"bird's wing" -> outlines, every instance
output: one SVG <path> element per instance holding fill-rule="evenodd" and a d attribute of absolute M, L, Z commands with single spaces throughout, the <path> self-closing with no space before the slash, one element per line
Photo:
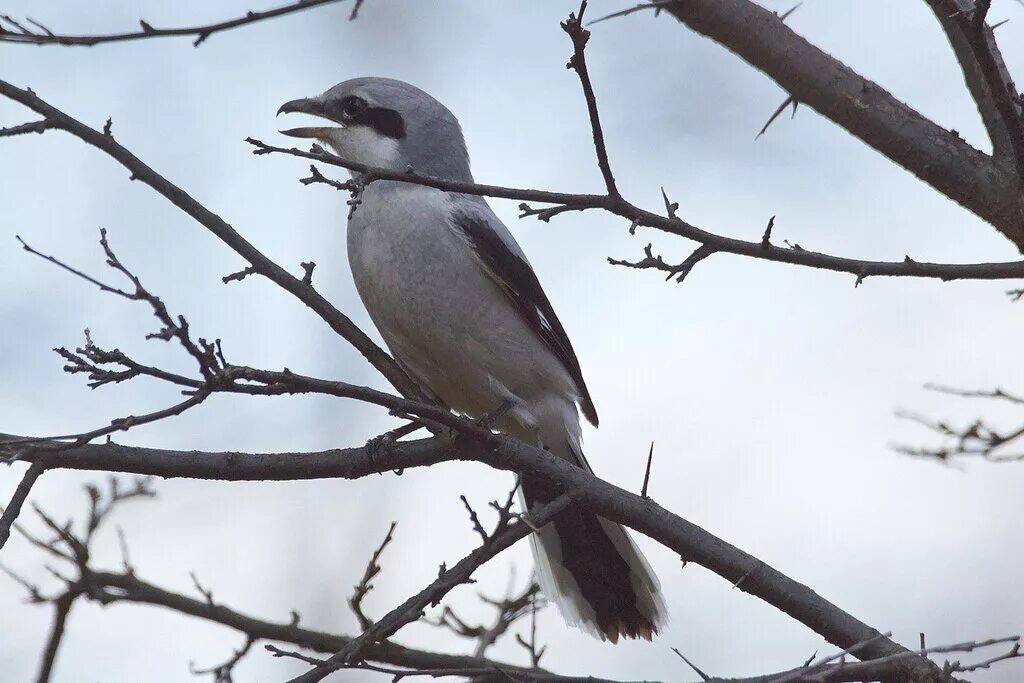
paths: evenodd
<path fill-rule="evenodd" d="M 582 411 L 591 424 L 598 426 L 597 412 L 583 378 L 579 362 L 568 337 L 537 277 L 521 249 L 505 226 L 481 199 L 458 196 L 453 198 L 453 208 L 450 218 L 451 226 L 468 245 L 485 271 L 499 286 L 513 304 L 526 323 L 551 350 L 561 362 L 574 381 L 579 391 Z"/>

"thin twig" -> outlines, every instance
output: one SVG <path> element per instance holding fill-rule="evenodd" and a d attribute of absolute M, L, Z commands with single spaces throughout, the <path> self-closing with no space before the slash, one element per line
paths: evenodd
<path fill-rule="evenodd" d="M 11 528 L 20 513 L 22 507 L 33 485 L 46 468 L 40 463 L 36 462 L 30 465 L 15 490 L 8 505 L 4 508 L 0 521 L 0 549 L 4 546 L 10 535 Z"/>
<path fill-rule="evenodd" d="M 32 31 L 8 17 L 2 17 L 13 29 L 4 27 L 0 19 L 0 42 L 41 45 L 88 46 L 106 43 L 111 43 L 163 37 L 194 36 L 193 46 L 197 47 L 213 34 L 262 21 L 316 7 L 335 3 L 341 0 L 298 0 L 287 5 L 264 11 L 249 11 L 242 17 L 209 24 L 186 27 L 166 28 L 156 28 L 144 20 L 139 20 L 140 30 L 100 35 L 81 35 L 57 34 L 41 24 L 31 20 L 40 30 Z M 352 19 L 362 3 L 358 2 L 353 11 Z"/>
<path fill-rule="evenodd" d="M 373 586 L 370 582 L 378 575 L 381 570 L 379 559 L 384 550 L 392 540 L 397 523 L 392 521 L 382 542 L 372 554 L 360 581 L 354 588 L 353 593 L 348 600 L 349 607 L 355 615 L 361 627 L 364 631 L 374 623 L 362 612 L 362 601 Z"/>
<path fill-rule="evenodd" d="M 573 495 L 564 493 L 551 502 L 539 506 L 529 512 L 529 522 L 522 520 L 511 524 L 499 521 L 499 526 L 487 541 L 451 568 L 441 571 L 438 578 L 417 595 L 413 596 L 397 607 L 332 656 L 323 664 L 291 680 L 290 683 L 316 683 L 336 669 L 342 668 L 351 662 L 360 662 L 363 650 L 367 647 L 388 638 L 404 625 L 420 618 L 427 605 L 436 604 L 449 592 L 457 586 L 467 582 L 476 569 L 499 553 L 533 532 L 534 528 L 545 524 L 572 503 Z"/>
<path fill-rule="evenodd" d="M 866 261 L 827 254 L 804 249 L 765 249 L 760 241 L 755 242 L 731 238 L 704 230 L 675 217 L 666 217 L 640 208 L 621 198 L 590 194 L 575 194 L 462 182 L 368 165 L 321 151 L 312 152 L 270 145 L 249 137 L 247 141 L 255 147 L 254 154 L 261 155 L 276 153 L 284 154 L 344 168 L 382 180 L 391 180 L 472 195 L 572 206 L 580 210 L 602 209 L 629 220 L 635 225 L 649 227 L 705 244 L 716 251 L 765 260 L 852 274 L 861 279 L 880 276 L 929 278 L 947 281 L 966 279 L 972 280 L 1015 279 L 1024 278 L 1024 261 L 994 263 L 956 264 L 931 263 L 918 260 L 882 261 Z"/>
<path fill-rule="evenodd" d="M 582 23 L 588 0 L 582 0 L 577 13 L 571 13 L 566 21 L 561 23 L 562 29 L 568 34 L 572 41 L 574 52 L 567 64 L 567 68 L 574 70 L 579 77 L 586 102 L 598 164 L 606 185 L 607 194 L 613 198 L 620 197 L 610 165 L 605 140 L 600 121 L 595 93 L 590 78 L 585 57 L 585 49 L 591 33 L 583 27 Z"/>

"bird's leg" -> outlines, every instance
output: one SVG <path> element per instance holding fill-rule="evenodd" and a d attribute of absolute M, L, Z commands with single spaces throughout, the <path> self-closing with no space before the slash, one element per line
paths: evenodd
<path fill-rule="evenodd" d="M 418 430 L 424 426 L 421 422 L 413 420 L 394 429 L 374 437 L 368 440 L 365 446 L 371 461 L 376 465 L 376 460 L 378 456 L 386 458 L 390 454 L 392 445 L 399 439 Z"/>
<path fill-rule="evenodd" d="M 505 399 L 494 411 L 484 414 L 477 420 L 477 424 L 483 428 L 489 430 L 494 430 L 497 424 L 500 420 L 514 405 L 514 401 L 510 399 Z"/>

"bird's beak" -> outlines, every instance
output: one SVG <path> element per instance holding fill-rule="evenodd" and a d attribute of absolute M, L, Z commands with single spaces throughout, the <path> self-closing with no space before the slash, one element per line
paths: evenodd
<path fill-rule="evenodd" d="M 287 102 L 280 107 L 277 113 L 278 117 L 281 113 L 303 113 L 323 118 L 329 118 L 320 100 L 316 98 L 298 99 Z M 285 135 L 301 138 L 315 138 L 322 139 L 326 137 L 332 129 L 331 127 L 303 127 L 279 131 Z"/>

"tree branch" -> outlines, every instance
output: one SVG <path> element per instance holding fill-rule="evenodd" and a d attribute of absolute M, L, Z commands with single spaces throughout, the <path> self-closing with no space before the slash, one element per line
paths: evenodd
<path fill-rule="evenodd" d="M 290 4 L 264 11 L 249 11 L 241 17 L 210 24 L 185 27 L 159 29 L 140 19 L 140 30 L 136 31 L 101 35 L 79 35 L 57 34 L 34 20 L 27 20 L 37 28 L 31 29 L 9 17 L 0 15 L 0 42 L 39 45 L 91 46 L 103 43 L 111 43 L 163 37 L 196 36 L 192 46 L 197 47 L 213 34 L 269 19 L 324 5 L 336 3 L 341 0 L 298 0 Z M 352 19 L 358 11 L 357 6 L 353 11 Z"/>
<path fill-rule="evenodd" d="M 662 2 L 654 4 L 691 28 L 726 47 L 777 82 L 791 96 L 801 103 L 808 105 L 920 179 L 991 224 L 1024 252 L 1024 194 L 1013 168 L 994 163 L 992 158 L 967 144 L 957 133 L 944 129 L 894 97 L 891 93 L 815 46 L 789 28 L 778 15 L 748 0 L 687 0 L 683 2 Z"/>
<path fill-rule="evenodd" d="M 817 595 L 814 591 L 746 553 L 646 499 L 614 486 L 537 448 L 501 435 L 493 435 L 492 444 L 483 449 L 472 439 L 447 440 L 438 437 L 391 444 L 385 462 L 379 462 L 370 448 L 353 448 L 311 453 L 273 454 L 207 453 L 129 447 L 117 444 L 88 444 L 60 452 L 36 446 L 23 449 L 19 458 L 32 462 L 38 461 L 51 468 L 121 471 L 162 476 L 225 480 L 283 480 L 333 477 L 353 479 L 400 468 L 406 469 L 453 460 L 473 460 L 500 469 L 543 477 L 576 494 L 578 499 L 609 520 L 624 524 L 676 551 L 684 559 L 704 566 L 744 591 L 761 598 L 815 631 L 835 646 L 846 647 L 880 637 L 880 633 Z M 864 648 L 864 658 L 877 658 L 909 651 L 885 637 Z M 934 666 L 912 657 L 900 665 L 905 672 L 934 674 Z M 15 438 L 0 434 L 0 440 Z"/>
<path fill-rule="evenodd" d="M 861 282 L 868 277 L 893 276 L 930 278 L 945 281 L 964 279 L 976 280 L 1024 278 L 1024 261 L 970 264 L 943 264 L 918 261 L 907 256 L 901 261 L 867 261 L 830 255 L 805 249 L 781 248 L 762 241 L 746 241 L 723 236 L 694 226 L 675 216 L 664 216 L 639 208 L 623 198 L 604 195 L 566 193 L 461 182 L 404 171 L 375 167 L 333 155 L 316 146 L 310 151 L 273 146 L 252 138 L 247 138 L 255 146 L 254 154 L 261 155 L 276 153 L 285 154 L 344 168 L 377 180 L 399 181 L 464 194 L 556 204 L 578 210 L 601 209 L 630 220 L 633 225 L 653 228 L 698 242 L 715 251 L 760 259 L 852 274 Z"/>
<path fill-rule="evenodd" d="M 585 48 L 591 32 L 583 28 L 583 19 L 587 4 L 587 0 L 582 0 L 577 13 L 569 15 L 568 19 L 561 23 L 561 27 L 569 36 L 573 44 L 574 52 L 566 66 L 576 72 L 581 83 L 585 98 L 599 167 L 606 185 L 607 194 L 612 197 L 619 197 L 619 192 L 610 165 L 605 140 L 600 121 L 596 99 L 585 58 Z"/>
<path fill-rule="evenodd" d="M 930 458 L 949 463 L 959 456 L 976 456 L 992 462 L 1014 462 L 1024 460 L 1024 449 L 1020 448 L 1024 439 L 1024 425 L 1020 424 L 1013 428 L 1007 429 L 996 428 L 982 418 L 975 419 L 965 427 L 955 427 L 946 421 L 932 420 L 914 413 L 898 411 L 897 416 L 917 423 L 936 433 L 946 441 L 946 445 L 931 448 L 902 445 L 892 446 L 897 452 L 913 456 Z M 1000 388 L 985 391 L 967 390 L 928 384 L 926 389 L 965 398 L 984 398 L 1000 400 L 1017 406 L 1024 405 L 1024 398 L 1007 392 Z M 1005 452 L 1011 446 L 1017 446 L 1017 452 Z"/>
<path fill-rule="evenodd" d="M 978 109 L 992 145 L 994 156 L 1012 157 L 1014 148 L 1007 124 L 995 103 L 990 81 L 975 54 L 975 45 L 980 41 L 971 19 L 975 2 L 971 0 L 925 0 L 945 33 L 963 73 L 965 83 Z M 991 29 L 984 26 L 983 46 L 991 52 L 992 62 L 1000 64 L 1001 88 L 1005 94 L 1011 87 L 1016 92 L 1011 76 L 1006 68 Z"/>
<path fill-rule="evenodd" d="M 51 625 L 51 630 L 44 648 L 39 672 L 36 679 L 36 683 L 47 683 L 51 678 L 58 651 L 64 635 L 68 617 L 75 600 L 80 595 L 78 591 L 70 590 L 53 601 L 54 616 Z"/>
<path fill-rule="evenodd" d="M 0 550 L 4 546 L 10 535 L 11 528 L 20 513 L 22 507 L 34 483 L 46 469 L 41 463 L 32 463 L 27 470 L 15 490 L 9 503 L 3 510 L 2 516 L 0 516 Z"/>
<path fill-rule="evenodd" d="M 112 135 L 98 131 L 72 118 L 45 102 L 28 89 L 23 90 L 0 79 L 0 94 L 24 105 L 45 117 L 50 127 L 66 131 L 110 156 L 131 172 L 131 179 L 140 181 L 149 186 L 206 228 L 249 263 L 255 271 L 289 292 L 320 316 L 337 333 L 349 342 L 403 394 L 410 397 L 425 398 L 422 392 L 389 355 L 378 346 L 347 317 L 315 290 L 311 284 L 294 276 L 268 258 L 240 235 L 234 228 L 170 181 L 157 173 L 114 139 Z"/>
<path fill-rule="evenodd" d="M 349 664 L 360 661 L 364 649 L 389 637 L 403 626 L 419 619 L 428 605 L 437 605 L 446 594 L 459 585 L 469 582 L 475 570 L 500 553 L 547 523 L 572 503 L 573 497 L 570 493 L 563 493 L 551 502 L 539 505 L 513 523 L 508 507 L 499 510 L 500 516 L 497 528 L 481 545 L 451 568 L 446 569 L 442 566 L 437 579 L 421 591 L 398 606 L 333 655 L 323 664 L 293 679 L 288 683 L 317 683 L 332 672 Z M 509 506 L 513 498 L 509 496 Z"/>

